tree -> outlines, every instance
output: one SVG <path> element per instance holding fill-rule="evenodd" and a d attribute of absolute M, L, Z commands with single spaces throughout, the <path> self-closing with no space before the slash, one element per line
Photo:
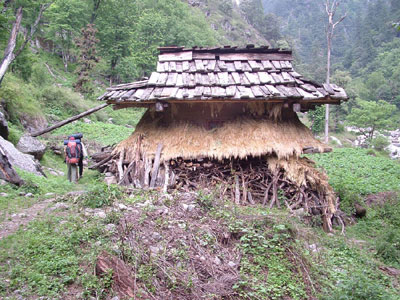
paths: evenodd
<path fill-rule="evenodd" d="M 326 29 L 327 47 L 327 65 L 326 84 L 330 84 L 331 61 L 332 41 L 334 34 L 335 27 L 345 19 L 347 14 L 338 19 L 335 23 L 334 19 L 337 9 L 341 1 L 335 0 L 331 3 L 331 0 L 326 0 L 325 5 L 326 12 L 328 16 L 328 24 Z M 329 105 L 327 103 L 325 113 L 325 143 L 329 143 Z"/>
<path fill-rule="evenodd" d="M 94 90 L 89 86 L 90 78 L 90 73 L 95 66 L 99 60 L 97 56 L 96 46 L 99 41 L 96 37 L 97 30 L 93 24 L 89 24 L 81 30 L 81 37 L 75 42 L 80 51 L 78 62 L 78 66 L 75 72 L 78 74 L 78 79 L 75 85 L 75 90 L 79 92 L 90 93 Z"/>
<path fill-rule="evenodd" d="M 358 99 L 357 104 L 358 107 L 352 109 L 350 114 L 347 119 L 350 124 L 360 128 L 361 132 L 367 139 L 370 143 L 376 131 L 389 130 L 395 128 L 399 120 L 397 114 L 396 116 L 397 109 L 395 105 L 390 104 L 383 100 L 379 100 L 378 102 L 368 101 Z"/>
<path fill-rule="evenodd" d="M 16 7 L 15 14 L 15 19 L 12 25 L 12 27 L 4 53 L 3 57 L 0 64 L 0 85 L 2 81 L 7 70 L 10 65 L 23 50 L 27 44 L 27 43 L 31 41 L 37 30 L 44 12 L 54 1 L 41 3 L 37 5 L 33 4 L 34 11 L 37 11 L 37 15 L 34 21 L 30 25 L 30 30 L 26 29 L 25 33 L 23 36 L 23 41 L 21 45 L 16 50 L 17 43 L 17 39 L 21 30 L 21 25 L 23 17 L 24 11 L 24 4 L 28 8 L 32 8 L 32 4 L 28 2 L 26 3 L 23 1 L 19 1 L 15 3 Z M 6 12 L 11 4 L 12 1 L 5 1 L 2 12 L 2 14 Z"/>

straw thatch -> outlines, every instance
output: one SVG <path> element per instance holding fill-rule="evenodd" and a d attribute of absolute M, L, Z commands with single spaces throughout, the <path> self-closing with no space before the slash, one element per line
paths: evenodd
<path fill-rule="evenodd" d="M 134 133 L 127 139 L 119 144 L 114 150 L 114 154 L 124 152 L 126 161 L 131 161 L 136 157 L 139 136 L 143 136 L 140 152 L 150 158 L 154 158 L 158 143 L 164 146 L 161 155 L 162 160 L 167 160 L 179 157 L 186 159 L 192 159 L 202 157 L 217 159 L 230 158 L 230 157 L 243 159 L 249 156 L 261 156 L 267 154 L 276 154 L 278 158 L 287 158 L 301 155 L 304 148 L 311 147 L 317 148 L 324 153 L 324 145 L 314 138 L 310 130 L 298 120 L 297 115 L 293 113 L 291 117 L 277 122 L 272 118 L 265 116 L 258 118 L 251 116 L 241 116 L 236 119 L 225 122 L 219 127 L 209 130 L 205 129 L 202 125 L 191 121 L 175 120 L 168 122 L 163 117 L 153 118 L 150 112 L 147 112 L 139 123 Z"/>

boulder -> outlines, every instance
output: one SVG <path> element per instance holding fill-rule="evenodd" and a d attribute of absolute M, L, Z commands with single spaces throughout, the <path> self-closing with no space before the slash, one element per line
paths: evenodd
<path fill-rule="evenodd" d="M 8 124 L 6 119 L 3 113 L 0 110 L 0 136 L 4 138 L 4 139 L 8 139 L 9 132 L 8 128 Z"/>
<path fill-rule="evenodd" d="M 40 176 L 44 176 L 44 174 L 39 163 L 35 161 L 34 157 L 31 155 L 22 153 L 10 142 L 5 140 L 4 138 L 0 137 L 0 148 L 8 159 L 12 167 L 17 167 L 23 170 L 34 174 Z"/>
<path fill-rule="evenodd" d="M 28 154 L 33 155 L 36 159 L 40 160 L 43 156 L 46 150 L 46 146 L 43 144 L 37 139 L 33 137 L 26 133 L 20 139 L 17 145 L 17 149 L 26 154 Z"/>

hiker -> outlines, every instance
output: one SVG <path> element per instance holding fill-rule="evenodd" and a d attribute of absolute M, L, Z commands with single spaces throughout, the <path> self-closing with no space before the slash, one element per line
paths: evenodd
<path fill-rule="evenodd" d="M 81 155 L 81 149 L 77 140 L 72 136 L 70 136 L 68 140 L 64 149 L 65 155 L 65 162 L 67 163 L 68 169 L 68 180 L 71 182 L 77 182 L 78 180 L 78 173 L 77 166 L 79 162 Z"/>
<path fill-rule="evenodd" d="M 80 157 L 78 165 L 79 167 L 79 178 L 82 178 L 83 174 L 83 163 L 84 159 L 86 159 L 88 155 L 86 148 L 83 142 L 82 141 L 82 136 L 79 144 L 78 145 L 80 148 Z"/>

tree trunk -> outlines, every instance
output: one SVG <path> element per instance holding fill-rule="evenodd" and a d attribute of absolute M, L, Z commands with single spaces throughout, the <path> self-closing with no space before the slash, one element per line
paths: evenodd
<path fill-rule="evenodd" d="M 9 40 L 6 48 L 4 52 L 4 56 L 1 62 L 0 67 L 0 85 L 2 81 L 7 70 L 9 66 L 15 58 L 14 50 L 15 50 L 17 38 L 20 28 L 22 18 L 23 14 L 23 8 L 19 7 L 16 14 L 16 19 L 14 23 L 13 24 Z"/>

